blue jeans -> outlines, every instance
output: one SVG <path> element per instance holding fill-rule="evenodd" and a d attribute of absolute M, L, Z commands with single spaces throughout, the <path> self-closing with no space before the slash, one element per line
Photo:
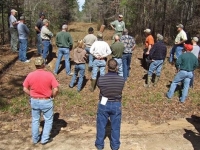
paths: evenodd
<path fill-rule="evenodd" d="M 54 72 L 57 74 L 58 72 L 59 67 L 61 60 L 64 54 L 65 61 L 65 65 L 66 73 L 67 74 L 69 75 L 71 72 L 70 67 L 70 63 L 69 58 L 70 52 L 69 48 L 59 48 L 58 51 L 58 57 L 57 58 Z"/>
<path fill-rule="evenodd" d="M 132 53 L 126 53 L 128 54 L 123 54 L 122 56 L 123 70 L 123 76 L 126 82 L 127 78 L 128 76 L 129 78 L 130 67 L 131 61 Z"/>
<path fill-rule="evenodd" d="M 190 86 L 190 81 L 193 76 L 193 73 L 191 72 L 189 72 L 182 70 L 178 72 L 175 77 L 173 81 L 167 94 L 168 99 L 169 98 L 172 98 L 175 90 L 178 83 L 183 81 L 184 85 L 182 92 L 182 96 L 180 97 L 180 101 L 183 102 L 184 102 L 188 94 L 189 84 Z"/>
<path fill-rule="evenodd" d="M 37 45 L 36 43 L 37 47 L 37 53 L 42 55 L 42 39 L 40 33 L 38 33 L 37 36 Z"/>
<path fill-rule="evenodd" d="M 39 133 L 40 119 L 41 112 L 43 113 L 43 117 L 45 121 L 43 130 L 41 138 L 41 143 L 45 143 L 49 140 L 50 134 L 52 128 L 53 122 L 53 103 L 52 99 L 46 100 L 41 100 L 31 98 L 32 117 L 32 137 L 33 143 L 37 143 L 39 141 L 40 137 Z"/>
<path fill-rule="evenodd" d="M 157 60 L 153 61 L 150 65 L 148 73 L 148 76 L 153 76 L 151 75 L 155 72 L 153 71 L 156 71 L 156 76 L 160 76 L 163 64 L 163 60 Z"/>
<path fill-rule="evenodd" d="M 48 55 L 49 51 L 51 47 L 51 45 L 50 41 L 44 40 L 43 42 L 42 40 L 43 48 L 44 48 L 43 51 L 43 58 L 46 59 Z"/>
<path fill-rule="evenodd" d="M 19 60 L 23 62 L 27 60 L 26 54 L 27 50 L 27 48 L 28 40 L 26 39 L 19 39 L 19 46 L 20 44 L 19 51 Z"/>
<path fill-rule="evenodd" d="M 80 91 L 82 87 L 83 80 L 85 75 L 85 64 L 76 64 L 75 67 L 74 74 L 72 78 L 70 83 L 70 87 L 73 87 L 77 77 L 78 73 L 79 73 L 78 89 L 78 91 Z"/>
<path fill-rule="evenodd" d="M 122 77 L 123 77 L 123 71 L 122 58 L 113 58 L 117 61 L 118 65 L 118 75 Z"/>
<path fill-rule="evenodd" d="M 85 49 L 87 53 L 89 56 L 89 67 L 92 67 L 93 62 L 93 58 L 94 59 L 92 54 L 90 54 L 90 49 L 91 48 L 87 47 Z"/>
<path fill-rule="evenodd" d="M 97 131 L 95 145 L 98 149 L 103 149 L 104 147 L 104 139 L 106 130 L 106 126 L 108 121 L 108 119 L 110 119 L 111 125 L 111 144 L 110 142 L 111 148 L 113 150 L 118 150 L 120 146 L 120 136 L 121 118 L 122 113 L 121 110 L 121 102 L 107 102 L 106 105 L 98 104 L 97 117 L 97 121 L 96 125 Z"/>
<path fill-rule="evenodd" d="M 178 57 L 182 54 L 183 46 L 174 45 L 170 52 L 170 56 L 169 61 L 170 63 L 174 61 L 174 53 L 177 59 L 178 59 Z"/>
<path fill-rule="evenodd" d="M 194 70 L 193 72 L 193 77 L 191 79 L 190 83 L 190 87 L 193 87 L 194 85 Z"/>
<path fill-rule="evenodd" d="M 97 77 L 98 69 L 100 69 L 100 76 L 104 76 L 105 74 L 106 61 L 105 60 L 101 60 L 95 59 L 93 62 L 92 77 L 92 79 L 96 79 Z"/>

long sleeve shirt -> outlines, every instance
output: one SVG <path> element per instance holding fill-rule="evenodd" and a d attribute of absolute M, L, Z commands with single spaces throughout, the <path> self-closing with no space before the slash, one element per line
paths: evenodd
<path fill-rule="evenodd" d="M 58 32 L 56 36 L 56 43 L 57 47 L 64 48 L 70 48 L 71 50 L 73 43 L 72 38 L 70 34 L 68 33 L 70 32 L 62 31 L 60 32 Z"/>
<path fill-rule="evenodd" d="M 41 30 L 41 38 L 47 40 L 49 40 L 53 37 L 53 33 L 45 26 L 43 26 Z"/>
<path fill-rule="evenodd" d="M 91 47 L 90 49 L 90 53 L 95 57 L 98 58 L 102 58 L 106 57 L 111 54 L 111 50 L 109 45 L 104 41 L 95 41 Z"/>
<path fill-rule="evenodd" d="M 29 30 L 27 26 L 21 22 L 17 25 L 17 27 L 19 38 L 20 39 L 28 39 Z"/>

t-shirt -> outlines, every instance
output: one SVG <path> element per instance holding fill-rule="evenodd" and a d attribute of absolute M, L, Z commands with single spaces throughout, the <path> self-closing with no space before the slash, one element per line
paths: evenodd
<path fill-rule="evenodd" d="M 193 45 L 193 50 L 191 52 L 198 58 L 199 57 L 200 47 L 197 45 Z"/>
<path fill-rule="evenodd" d="M 132 49 L 135 44 L 136 44 L 134 38 L 131 36 L 127 35 L 123 35 L 120 39 L 121 42 L 124 43 L 124 48 L 125 46 L 124 53 L 132 53 L 133 51 L 133 49 Z"/>
<path fill-rule="evenodd" d="M 52 73 L 44 70 L 42 69 L 37 69 L 37 70 L 30 73 L 28 75 L 24 81 L 23 84 L 23 86 L 30 89 L 30 96 L 33 97 L 40 98 L 44 98 L 51 97 L 52 95 L 52 89 L 58 87 L 59 84 L 58 83 L 56 79 Z"/>
<path fill-rule="evenodd" d="M 154 39 L 152 35 L 148 35 L 146 38 L 145 43 L 145 48 L 148 48 L 149 45 L 154 45 Z"/>
<path fill-rule="evenodd" d="M 125 25 L 124 21 L 120 21 L 116 20 L 112 22 L 111 21 L 111 26 L 112 24 L 115 28 L 115 31 L 118 32 L 123 32 L 125 29 Z"/>
<path fill-rule="evenodd" d="M 40 19 L 39 18 L 36 24 L 36 25 L 41 32 L 41 29 L 43 25 L 43 21 Z M 37 31 L 36 31 L 37 34 L 41 33 Z"/>
<path fill-rule="evenodd" d="M 175 44 L 180 42 L 184 40 L 187 40 L 187 36 L 184 30 L 181 30 L 177 35 L 175 39 Z"/>
<path fill-rule="evenodd" d="M 10 28 L 14 28 L 12 27 L 16 28 L 17 26 L 16 24 L 14 27 L 12 23 L 17 22 L 17 19 L 12 15 L 11 14 L 9 18 Z"/>
<path fill-rule="evenodd" d="M 90 48 L 95 41 L 97 41 L 97 37 L 96 36 L 92 34 L 89 34 L 85 36 L 83 40 L 83 41 L 85 44 L 85 46 Z"/>
<path fill-rule="evenodd" d="M 117 58 L 122 58 L 122 56 L 124 49 L 124 44 L 121 42 L 116 42 L 111 45 L 112 57 Z"/>
<path fill-rule="evenodd" d="M 27 26 L 21 22 L 20 22 L 17 27 L 19 38 L 20 39 L 28 39 L 29 30 Z"/>

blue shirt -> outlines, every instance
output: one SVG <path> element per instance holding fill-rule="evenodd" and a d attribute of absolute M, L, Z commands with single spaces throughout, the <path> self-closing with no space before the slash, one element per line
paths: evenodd
<path fill-rule="evenodd" d="M 20 39 L 28 39 L 29 30 L 27 26 L 21 22 L 17 25 L 17 27 L 19 38 Z"/>

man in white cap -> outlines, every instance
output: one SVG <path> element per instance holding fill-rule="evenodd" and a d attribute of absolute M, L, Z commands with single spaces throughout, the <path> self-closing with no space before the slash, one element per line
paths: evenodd
<path fill-rule="evenodd" d="M 174 59 L 174 55 L 175 53 L 177 60 L 178 58 L 182 53 L 183 47 L 184 49 L 184 44 L 187 40 L 187 36 L 184 30 L 183 31 L 184 26 L 181 24 L 180 24 L 176 26 L 177 28 L 178 33 L 175 39 L 175 44 L 171 50 L 170 53 L 170 57 L 169 62 L 172 63 L 173 63 Z"/>
<path fill-rule="evenodd" d="M 121 39 L 122 34 L 125 29 L 125 24 L 123 20 L 123 15 L 120 14 L 118 17 L 118 20 L 116 20 L 110 23 L 111 28 L 115 30 L 115 34 L 114 35 L 116 35 L 117 34 Z M 113 39 L 114 39 L 114 37 L 113 35 Z"/>
<path fill-rule="evenodd" d="M 9 18 L 10 30 L 11 39 L 11 43 L 9 44 L 11 44 L 11 48 L 12 52 L 17 52 L 18 50 L 18 39 L 17 26 L 19 22 L 15 17 L 15 16 L 17 12 L 15 9 L 12 9 L 11 12 L 11 14 Z"/>

